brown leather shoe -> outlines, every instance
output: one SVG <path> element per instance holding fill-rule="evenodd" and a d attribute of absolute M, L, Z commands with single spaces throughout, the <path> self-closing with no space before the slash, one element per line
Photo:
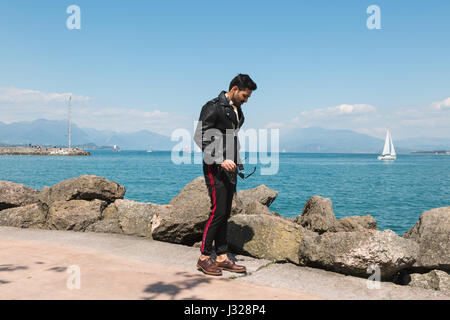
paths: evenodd
<path fill-rule="evenodd" d="M 215 263 L 216 265 L 219 269 L 231 272 L 242 273 L 246 273 L 246 267 L 241 265 L 237 265 L 234 261 L 228 258 L 221 262 L 216 261 Z"/>
<path fill-rule="evenodd" d="M 223 274 L 222 273 L 221 269 L 217 267 L 213 259 L 211 258 L 210 258 L 203 260 L 199 259 L 197 263 L 197 268 L 205 273 L 205 274 L 217 276 L 221 276 Z"/>

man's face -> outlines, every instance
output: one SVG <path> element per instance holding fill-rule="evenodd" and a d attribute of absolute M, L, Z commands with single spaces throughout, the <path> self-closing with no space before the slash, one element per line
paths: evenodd
<path fill-rule="evenodd" d="M 246 103 L 248 99 L 251 95 L 252 94 L 252 90 L 248 89 L 243 90 L 239 90 L 237 86 L 232 89 L 233 93 L 231 99 L 234 105 L 238 107 L 239 107 L 244 103 Z"/>

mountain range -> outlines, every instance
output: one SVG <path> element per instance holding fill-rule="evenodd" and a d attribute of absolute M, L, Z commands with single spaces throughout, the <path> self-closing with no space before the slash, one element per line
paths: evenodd
<path fill-rule="evenodd" d="M 348 130 L 331 130 L 318 127 L 311 127 L 307 128 L 301 128 L 293 129 L 284 132 L 280 132 L 280 150 L 284 149 L 288 152 L 303 152 L 326 153 L 381 153 L 384 145 L 385 140 Z M 450 150 L 450 138 L 411 138 L 395 140 L 393 142 L 397 153 L 408 153 L 416 151 Z"/>
<path fill-rule="evenodd" d="M 79 146 L 90 145 L 112 147 L 117 144 L 121 149 L 138 150 L 145 150 L 150 148 L 154 150 L 170 150 L 175 143 L 169 137 L 145 130 L 130 133 L 110 131 L 101 131 L 90 128 L 81 128 L 73 123 L 71 127 L 71 142 L 72 146 Z M 0 144 L 8 144 L 12 145 L 17 144 L 47 145 L 66 146 L 68 143 L 68 125 L 67 121 L 59 120 L 53 120 L 39 119 L 31 122 L 19 122 L 7 124 L 0 122 Z"/>
<path fill-rule="evenodd" d="M 338 153 L 380 153 L 384 144 L 384 139 L 379 139 L 363 134 L 348 130 L 331 130 L 318 127 L 292 129 L 288 131 L 280 131 L 280 151 L 293 152 Z M 100 146 L 112 148 L 115 144 L 124 150 L 146 150 L 150 148 L 154 150 L 171 150 L 179 141 L 171 141 L 170 137 L 147 130 L 142 130 L 131 133 L 111 131 L 102 131 L 90 128 L 80 128 L 76 124 L 72 124 L 71 132 L 72 146 Z M 49 145 L 64 146 L 68 144 L 68 128 L 67 121 L 39 119 L 31 122 L 19 122 L 8 124 L 0 122 L 0 144 L 17 145 Z M 407 153 L 417 151 L 450 150 L 450 138 L 418 138 L 393 140 L 397 153 Z"/>

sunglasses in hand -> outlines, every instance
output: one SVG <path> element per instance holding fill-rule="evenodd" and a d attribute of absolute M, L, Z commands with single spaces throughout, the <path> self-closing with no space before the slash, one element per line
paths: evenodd
<path fill-rule="evenodd" d="M 239 165 L 237 168 L 237 174 L 238 174 L 240 178 L 244 180 L 248 178 L 255 173 L 256 169 L 256 165 L 253 170 L 250 174 L 246 175 L 245 174 L 244 170 L 243 169 L 241 170 L 239 169 Z M 244 160 L 245 161 L 248 157 L 245 157 Z"/>
<path fill-rule="evenodd" d="M 244 180 L 248 178 L 255 173 L 256 169 L 256 168 L 255 166 L 253 170 L 250 174 L 246 175 L 245 175 L 244 171 L 239 171 L 239 169 L 237 174 L 240 176 L 238 177 L 240 177 Z"/>

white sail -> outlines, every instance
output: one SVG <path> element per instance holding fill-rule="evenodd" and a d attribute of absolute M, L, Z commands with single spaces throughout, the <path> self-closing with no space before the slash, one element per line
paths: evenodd
<path fill-rule="evenodd" d="M 388 129 L 386 136 L 385 142 L 383 150 L 382 155 L 386 155 L 390 154 L 390 145 L 391 147 L 390 138 L 390 134 Z"/>
<path fill-rule="evenodd" d="M 392 140 L 392 138 L 389 132 L 390 146 L 390 154 L 393 156 L 397 155 L 396 154 L 394 146 Z"/>
<path fill-rule="evenodd" d="M 396 154 L 395 149 L 393 144 L 391 135 L 389 130 L 387 130 L 387 132 L 384 146 L 383 150 L 382 155 L 378 156 L 378 160 L 396 160 Z"/>

